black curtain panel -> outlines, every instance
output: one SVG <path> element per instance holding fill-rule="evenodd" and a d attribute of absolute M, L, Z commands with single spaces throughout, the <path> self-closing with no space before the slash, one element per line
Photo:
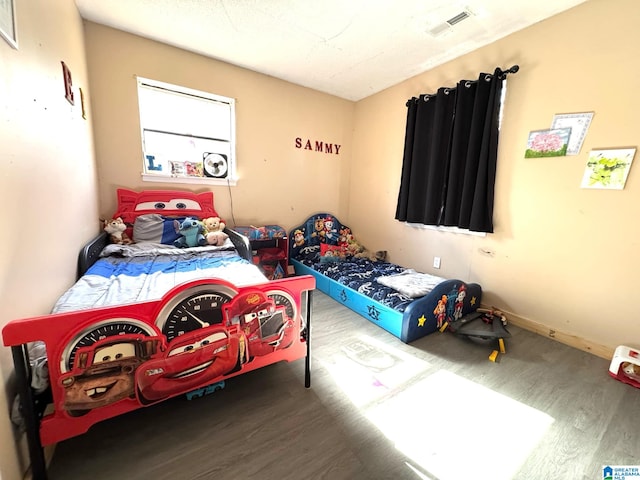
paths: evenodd
<path fill-rule="evenodd" d="M 507 73 L 515 73 L 519 68 L 515 66 L 504 72 L 498 68 L 491 74 L 482 73 L 477 80 L 462 80 L 453 88 L 439 88 L 436 94 L 421 95 L 407 101 L 407 120 L 402 174 L 395 219 L 400 221 L 430 225 L 454 226 L 472 231 L 493 232 L 494 187 L 496 171 L 500 106 L 503 83 Z"/>

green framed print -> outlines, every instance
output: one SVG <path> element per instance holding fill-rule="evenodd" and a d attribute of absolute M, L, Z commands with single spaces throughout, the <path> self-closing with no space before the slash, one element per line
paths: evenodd
<path fill-rule="evenodd" d="M 580 188 L 603 189 L 615 189 L 620 190 L 624 188 L 634 156 L 637 148 L 623 148 L 621 149 L 611 149 L 591 150 L 589 156 Z"/>

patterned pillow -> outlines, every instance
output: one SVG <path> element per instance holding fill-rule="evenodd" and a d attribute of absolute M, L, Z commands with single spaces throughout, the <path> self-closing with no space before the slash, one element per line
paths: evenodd
<path fill-rule="evenodd" d="M 340 245 L 331 245 L 322 243 L 320 246 L 320 263 L 333 262 L 339 262 L 345 260 L 346 254 L 344 247 Z"/>
<path fill-rule="evenodd" d="M 136 243 L 144 243 L 146 242 L 173 245 L 175 240 L 179 238 L 180 234 L 176 232 L 174 225 L 174 220 L 182 221 L 185 217 L 165 217 L 158 214 L 145 214 L 137 217 L 134 223 L 133 232 L 133 238 Z"/>

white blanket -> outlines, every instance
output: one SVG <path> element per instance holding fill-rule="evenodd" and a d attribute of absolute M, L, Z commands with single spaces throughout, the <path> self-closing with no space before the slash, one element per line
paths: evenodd
<path fill-rule="evenodd" d="M 420 297 L 425 295 L 432 291 L 435 286 L 447 279 L 429 274 L 419 273 L 412 269 L 407 269 L 401 273 L 394 275 L 377 277 L 377 282 L 388 287 L 392 288 L 409 297 L 414 298 Z"/>

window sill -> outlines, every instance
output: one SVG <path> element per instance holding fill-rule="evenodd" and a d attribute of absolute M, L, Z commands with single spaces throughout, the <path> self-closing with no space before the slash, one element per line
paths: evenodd
<path fill-rule="evenodd" d="M 428 225 L 412 223 L 407 223 L 407 225 L 414 228 L 418 228 L 452 233 L 469 235 L 473 236 L 486 237 L 487 234 L 484 232 L 479 232 L 453 227 Z"/>
<path fill-rule="evenodd" d="M 148 174 L 142 173 L 142 181 L 167 183 L 188 184 L 202 184 L 211 185 L 232 186 L 236 186 L 237 180 L 233 178 L 223 178 L 201 177 L 183 177 Z"/>

